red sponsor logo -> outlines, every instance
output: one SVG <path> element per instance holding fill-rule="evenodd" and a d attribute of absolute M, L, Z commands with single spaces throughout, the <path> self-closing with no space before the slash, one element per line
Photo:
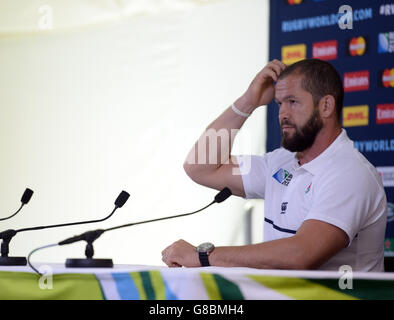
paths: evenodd
<path fill-rule="evenodd" d="M 387 88 L 390 87 L 394 87 L 394 68 L 390 69 L 386 69 L 383 71 L 382 78 L 382 82 L 383 86 Z"/>
<path fill-rule="evenodd" d="M 383 124 L 394 123 L 394 103 L 390 104 L 383 104 L 377 105 L 376 110 L 376 123 L 379 124 Z"/>
<path fill-rule="evenodd" d="M 366 115 L 363 112 L 359 111 L 360 112 L 348 113 L 348 114 L 346 119 L 344 119 L 348 121 L 359 120 L 364 120 L 368 119 Z"/>
<path fill-rule="evenodd" d="M 332 40 L 330 41 L 318 42 L 313 44 L 312 50 L 312 54 L 313 58 L 324 60 L 332 60 L 337 59 L 338 45 L 337 40 Z"/>
<path fill-rule="evenodd" d="M 369 70 L 364 70 L 366 71 L 349 72 L 344 74 L 344 91 L 347 92 L 366 90 L 369 90 L 369 85 L 370 81 Z"/>
<path fill-rule="evenodd" d="M 295 52 L 288 52 L 288 53 L 285 58 L 288 59 L 301 59 L 302 57 L 302 56 L 301 52 L 297 51 L 293 51 Z"/>
<path fill-rule="evenodd" d="M 361 56 L 365 53 L 367 44 L 366 40 L 364 37 L 360 36 L 361 37 L 355 37 L 350 40 L 349 45 L 349 52 L 351 56 Z"/>
<path fill-rule="evenodd" d="M 291 5 L 296 5 L 302 3 L 303 0 L 287 0 L 287 3 Z"/>

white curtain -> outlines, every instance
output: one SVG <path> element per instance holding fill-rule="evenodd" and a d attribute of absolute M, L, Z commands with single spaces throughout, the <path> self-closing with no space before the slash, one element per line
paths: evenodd
<path fill-rule="evenodd" d="M 193 211 L 211 202 L 216 191 L 197 185 L 186 176 L 182 166 L 188 151 L 207 125 L 244 92 L 254 76 L 267 63 L 268 45 L 268 1 L 256 0 L 181 0 L 67 0 L 1 0 L 0 5 L 0 180 L 1 217 L 10 214 L 18 208 L 21 195 L 27 186 L 35 191 L 33 198 L 17 217 L 0 224 L 0 230 L 94 219 L 106 216 L 113 208 L 113 202 L 122 189 L 132 194 L 129 200 L 111 219 L 99 224 L 21 233 L 10 244 L 10 255 L 26 256 L 35 247 L 56 242 L 84 231 Z M 113 258 L 115 263 L 140 264 L 162 264 L 160 251 L 180 237 L 196 245 L 209 240 L 218 245 L 243 244 L 244 199 L 233 197 L 195 216 L 118 230 L 104 235 L 95 244 L 96 258 Z M 265 110 L 261 107 L 247 122 L 236 143 L 235 153 L 264 153 Z M 63 263 L 66 258 L 84 257 L 84 243 L 80 243 L 36 254 L 39 261 Z"/>

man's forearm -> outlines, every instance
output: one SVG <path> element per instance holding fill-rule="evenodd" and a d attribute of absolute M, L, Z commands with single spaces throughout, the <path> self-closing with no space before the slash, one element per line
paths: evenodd
<path fill-rule="evenodd" d="M 246 267 L 264 269 L 308 269 L 312 267 L 305 258 L 306 254 L 303 246 L 298 241 L 295 237 L 290 237 L 257 244 L 241 246 L 218 247 L 210 254 L 209 259 L 211 265 L 226 267 Z"/>
<path fill-rule="evenodd" d="M 190 172 L 194 171 L 200 173 L 213 171 L 220 167 L 220 166 L 229 162 L 233 145 L 234 139 L 238 131 L 243 125 L 247 118 L 235 113 L 230 106 L 214 121 L 209 125 L 190 151 L 184 164 L 185 170 Z M 240 97 L 234 104 L 240 111 L 249 114 L 253 112 L 253 108 L 249 106 Z"/>

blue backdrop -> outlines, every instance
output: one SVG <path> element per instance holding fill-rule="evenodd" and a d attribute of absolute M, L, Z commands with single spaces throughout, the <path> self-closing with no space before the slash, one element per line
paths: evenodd
<path fill-rule="evenodd" d="M 270 0 L 270 60 L 278 59 L 288 65 L 304 58 L 316 58 L 328 61 L 334 65 L 341 74 L 345 91 L 342 125 L 346 130 L 349 137 L 355 142 L 355 146 L 378 170 L 382 176 L 388 201 L 388 221 L 386 233 L 385 256 L 394 255 L 394 1 L 366 0 L 343 1 L 339 0 Z M 267 152 L 279 147 L 281 138 L 278 117 L 278 108 L 273 102 L 267 109 Z M 340 10 L 343 4 L 349 5 L 351 10 Z"/>

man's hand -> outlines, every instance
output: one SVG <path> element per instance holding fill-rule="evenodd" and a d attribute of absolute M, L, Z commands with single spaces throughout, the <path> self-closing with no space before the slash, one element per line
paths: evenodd
<path fill-rule="evenodd" d="M 274 81 L 277 81 L 280 74 L 287 66 L 280 61 L 276 59 L 267 64 L 256 76 L 251 83 L 247 90 L 235 103 L 236 107 L 240 104 L 244 104 L 251 108 L 255 109 L 260 106 L 269 104 L 274 98 L 275 94 L 274 85 Z"/>
<path fill-rule="evenodd" d="M 195 247 L 189 243 L 183 240 L 178 240 L 168 247 L 162 251 L 162 261 L 168 265 L 166 266 L 173 267 L 179 267 L 183 266 L 188 267 L 201 267 L 200 260 L 199 262 L 198 254 Z"/>

